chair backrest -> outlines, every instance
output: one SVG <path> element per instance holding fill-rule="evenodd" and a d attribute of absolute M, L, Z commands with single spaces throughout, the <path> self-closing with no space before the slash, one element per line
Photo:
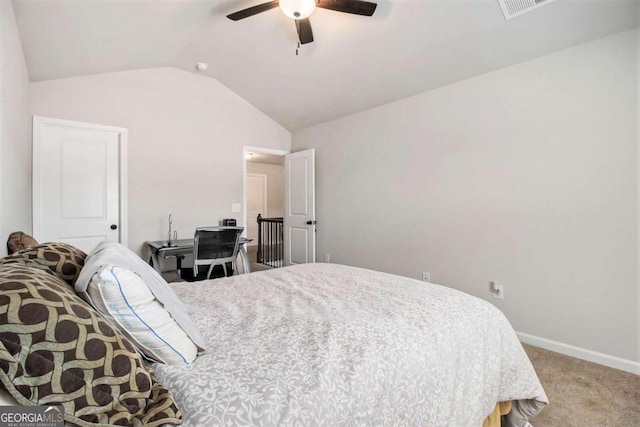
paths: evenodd
<path fill-rule="evenodd" d="M 237 227 L 224 226 L 220 227 L 203 227 L 195 229 L 194 242 L 194 273 L 197 274 L 197 265 L 209 265 L 212 261 L 230 262 L 236 259 L 239 249 L 239 243 L 240 237 L 244 229 L 243 227 Z"/>

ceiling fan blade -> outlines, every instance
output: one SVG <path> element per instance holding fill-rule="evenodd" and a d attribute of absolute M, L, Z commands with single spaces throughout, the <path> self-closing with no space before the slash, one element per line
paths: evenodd
<path fill-rule="evenodd" d="M 303 19 L 295 19 L 296 27 L 300 43 L 302 44 L 306 44 L 314 41 L 313 34 L 309 18 Z"/>
<path fill-rule="evenodd" d="M 263 12 L 279 6 L 279 0 L 275 0 L 265 3 L 261 4 L 238 11 L 227 16 L 230 20 L 237 21 Z"/>
<path fill-rule="evenodd" d="M 367 16 L 372 16 L 376 9 L 377 5 L 376 3 L 360 0 L 318 0 L 317 7 L 319 7 L 336 11 L 360 15 Z"/>

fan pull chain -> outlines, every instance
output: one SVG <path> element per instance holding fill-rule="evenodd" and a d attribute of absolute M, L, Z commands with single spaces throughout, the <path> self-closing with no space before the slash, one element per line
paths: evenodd
<path fill-rule="evenodd" d="M 300 46 L 300 42 L 298 40 L 297 45 L 296 52 L 296 56 L 298 56 L 298 54 Z"/>

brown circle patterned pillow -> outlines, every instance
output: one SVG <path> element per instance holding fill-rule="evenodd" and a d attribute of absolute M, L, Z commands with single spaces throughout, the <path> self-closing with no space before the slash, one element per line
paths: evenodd
<path fill-rule="evenodd" d="M 0 259 L 0 265 L 5 264 L 21 264 L 36 267 L 49 272 L 73 286 L 84 264 L 87 254 L 73 246 L 65 243 L 53 242 L 51 243 L 46 243 L 22 250 L 6 257 Z"/>
<path fill-rule="evenodd" d="M 10 233 L 7 243 L 8 253 L 11 254 L 21 250 L 29 248 L 38 245 L 38 242 L 31 236 L 21 231 L 19 231 Z"/>
<path fill-rule="evenodd" d="M 65 420 L 83 426 L 92 426 L 96 424 L 111 424 L 127 426 L 157 426 L 163 424 L 181 424 L 181 416 L 171 394 L 164 386 L 160 385 L 131 342 L 117 332 L 95 311 L 77 296 L 64 282 L 39 269 L 20 265 L 2 265 L 0 269 L 0 382 L 21 405 L 62 405 L 65 409 Z"/>

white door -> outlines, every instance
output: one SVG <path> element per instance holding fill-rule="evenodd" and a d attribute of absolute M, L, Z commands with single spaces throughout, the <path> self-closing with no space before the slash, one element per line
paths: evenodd
<path fill-rule="evenodd" d="M 33 235 L 40 242 L 56 241 L 69 243 L 86 252 L 91 251 L 100 241 L 111 241 L 126 244 L 125 198 L 126 145 L 127 129 L 40 117 L 33 118 Z"/>
<path fill-rule="evenodd" d="M 308 263 L 315 263 L 315 257 L 315 160 L 314 150 L 311 149 L 286 155 L 285 160 L 285 213 L 284 217 L 285 259 L 285 265 Z"/>
<path fill-rule="evenodd" d="M 247 238 L 254 240 L 250 245 L 257 245 L 258 239 L 258 232 L 257 217 L 259 213 L 264 217 L 268 217 L 267 208 L 267 192 L 268 186 L 267 175 L 259 174 L 247 173 L 246 180 L 246 186 L 247 192 L 246 196 L 247 200 L 247 224 L 246 228 L 247 232 Z"/>

